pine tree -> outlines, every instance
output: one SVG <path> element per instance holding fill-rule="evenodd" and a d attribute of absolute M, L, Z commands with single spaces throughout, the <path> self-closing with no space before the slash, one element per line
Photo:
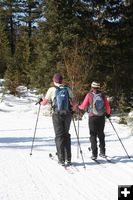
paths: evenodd
<path fill-rule="evenodd" d="M 37 26 L 37 22 L 41 17 L 41 9 L 40 4 L 41 6 L 42 1 L 29 0 L 29 1 L 24 0 L 16 1 L 7 0 L 5 1 L 1 1 L 0 4 L 2 7 L 4 12 L 3 13 L 3 17 L 5 21 L 5 24 L 7 36 L 9 43 L 12 55 L 11 63 L 10 64 L 7 69 L 7 70 L 5 75 L 6 81 L 8 76 L 9 83 L 11 78 L 11 83 L 13 81 L 12 85 L 14 85 L 11 90 L 12 90 L 12 93 L 15 93 L 15 87 L 19 84 L 25 84 L 29 85 L 30 83 L 30 72 L 31 72 L 30 68 L 33 64 L 31 63 L 34 62 L 34 46 L 36 46 L 34 39 L 36 32 L 37 28 L 33 26 Z M 13 80 L 12 77 L 13 77 L 15 78 Z M 28 37 L 27 39 L 27 35 L 28 33 Z M 6 85 L 10 85 L 10 83 Z"/>
<path fill-rule="evenodd" d="M 79 72 L 84 65 L 88 66 L 83 70 L 83 78 L 88 68 L 91 61 L 86 59 L 88 55 L 87 53 L 88 49 L 92 49 L 92 46 L 86 45 L 86 40 L 88 36 L 88 32 L 85 30 L 89 24 L 90 28 L 92 24 L 88 22 L 85 15 L 82 17 L 83 14 L 81 12 L 84 6 L 85 11 L 87 10 L 86 5 L 84 5 L 78 1 L 46 1 L 45 10 L 45 16 L 46 21 L 41 24 L 41 35 L 39 36 L 42 40 L 40 49 L 43 50 L 42 62 L 41 66 L 35 68 L 39 68 L 43 77 L 45 73 L 45 81 L 47 76 L 52 77 L 54 72 L 59 71 L 66 77 L 66 81 L 68 80 L 72 80 L 72 76 L 68 69 L 74 68 L 73 69 L 73 73 L 76 78 L 77 76 L 77 71 Z M 78 62 L 81 58 L 82 65 L 79 66 Z M 76 85 L 75 81 L 72 86 Z M 74 56 L 73 62 L 72 60 L 72 56 Z M 92 33 L 90 33 L 91 37 L 92 39 Z M 44 84 L 43 80 L 42 82 L 43 86 Z M 75 55 L 78 52 L 76 56 Z"/>
<path fill-rule="evenodd" d="M 22 36 L 22 33 L 21 36 L 17 36 L 16 43 L 16 50 L 12 59 L 12 60 L 11 64 L 8 67 L 5 74 L 6 85 L 8 89 L 9 89 L 12 94 L 16 95 L 17 93 L 16 89 L 19 85 L 23 85 L 28 86 L 29 82 L 28 76 L 29 64 L 29 60 L 30 50 L 29 45 L 27 42 L 28 34 L 27 36 L 24 32 Z"/>
<path fill-rule="evenodd" d="M 23 28 L 25 32 L 26 30 L 30 39 L 32 35 L 33 32 L 34 34 L 34 29 L 36 29 L 38 23 L 42 16 L 42 10 L 43 4 L 43 0 L 21 0 L 23 1 L 18 1 L 20 2 L 16 4 L 19 6 L 19 16 L 20 14 L 19 18 L 19 22 Z"/>
<path fill-rule="evenodd" d="M 127 102 L 129 102 L 132 100 L 129 100 L 131 95 L 132 95 L 132 88 L 131 84 L 132 76 L 132 60 L 131 56 L 133 52 L 132 53 L 133 35 L 132 30 L 133 28 L 132 23 L 133 19 L 132 8 L 133 4 L 128 4 L 128 6 L 124 4 L 125 3 L 121 1 L 117 1 L 117 5 L 112 4 L 114 5 L 109 4 L 107 8 L 108 18 L 113 20 L 109 21 L 106 20 L 105 26 L 106 24 L 107 36 L 106 36 L 108 43 L 108 47 L 105 49 L 108 53 L 105 61 L 107 66 L 107 70 L 105 72 L 106 77 L 110 87 L 110 94 L 114 96 L 114 106 L 118 107 L 120 99 L 121 93 L 124 93 L 127 98 Z M 109 75 L 106 74 L 109 73 Z"/>
<path fill-rule="evenodd" d="M 0 78 L 3 78 L 4 76 L 4 74 L 7 68 L 7 66 L 10 60 L 9 42 L 8 41 L 6 33 L 6 30 L 3 17 L 3 11 L 4 10 L 0 9 Z"/>

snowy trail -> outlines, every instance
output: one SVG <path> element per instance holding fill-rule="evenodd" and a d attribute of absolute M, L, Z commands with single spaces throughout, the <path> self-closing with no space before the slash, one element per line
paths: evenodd
<path fill-rule="evenodd" d="M 87 123 L 88 125 L 87 117 L 80 122 L 80 141 L 86 167 L 86 170 L 84 169 L 80 153 L 79 154 L 79 158 L 77 158 L 77 141 L 73 125 L 71 125 L 71 130 L 70 130 L 72 142 L 72 160 L 78 170 L 72 170 L 74 174 L 71 174 L 62 167 L 57 165 L 56 161 L 50 159 L 49 156 L 50 151 L 55 156 L 55 149 L 54 134 L 51 117 L 45 117 L 43 114 L 43 108 L 40 114 L 32 156 L 30 156 L 30 151 L 38 107 L 36 107 L 32 110 L 28 109 L 28 103 L 24 101 L 24 111 L 20 105 L 15 107 L 16 111 L 11 107 L 12 112 L 2 112 L 0 116 L 0 173 L 0 200 L 68 200 L 117 200 L 118 185 L 129 185 L 133 184 L 133 151 L 132 153 L 133 137 L 131 134 L 131 130 L 128 126 L 118 125 L 114 120 L 113 123 L 121 138 L 131 158 L 132 159 L 128 159 L 109 121 L 106 122 L 105 132 L 106 136 L 106 144 L 107 154 L 113 159 L 114 163 L 109 163 L 101 158 L 97 158 L 103 163 L 99 165 L 94 162 L 90 159 L 91 154 L 88 150 L 89 145 L 90 147 L 88 128 Z M 31 104 L 29 108 L 32 108 Z"/>
<path fill-rule="evenodd" d="M 88 160 L 86 156 L 86 170 L 83 169 L 83 165 L 79 165 L 79 172 L 75 172 L 74 174 L 69 174 L 60 166 L 59 166 L 53 161 L 48 158 L 48 151 L 44 152 L 34 151 L 32 156 L 29 156 L 29 150 L 7 150 L 5 149 L 1 151 L 1 160 L 0 171 L 0 175 L 2 182 L 0 198 L 6 200 L 6 199 L 13 200 L 22 199 L 20 200 L 36 199 L 43 200 L 68 199 L 83 199 L 81 200 L 90 199 L 97 199 L 101 200 L 106 199 L 114 199 L 117 195 L 117 184 L 132 184 L 132 180 L 131 175 L 133 175 L 133 169 L 132 171 L 133 163 L 130 161 L 124 163 L 126 166 L 123 165 L 123 163 L 119 162 L 115 164 L 105 163 L 106 168 L 102 168 L 94 163 L 88 158 Z M 77 167 L 79 160 L 81 164 L 82 164 L 81 157 L 80 159 L 77 160 Z M 113 192 L 110 197 L 110 187 Z"/>

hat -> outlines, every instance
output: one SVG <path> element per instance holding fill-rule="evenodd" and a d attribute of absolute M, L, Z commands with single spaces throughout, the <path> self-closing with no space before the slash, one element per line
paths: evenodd
<path fill-rule="evenodd" d="M 63 79 L 62 75 L 59 73 L 55 73 L 57 74 L 54 74 L 53 78 L 53 82 L 55 82 L 61 84 Z"/>
<path fill-rule="evenodd" d="M 91 87 L 94 88 L 100 88 L 100 83 L 99 83 L 95 81 L 94 81 L 91 83 Z"/>

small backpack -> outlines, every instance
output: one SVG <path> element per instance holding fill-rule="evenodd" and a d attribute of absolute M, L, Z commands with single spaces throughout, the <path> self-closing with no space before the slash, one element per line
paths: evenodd
<path fill-rule="evenodd" d="M 63 86 L 59 87 L 56 87 L 55 96 L 53 101 L 53 105 L 52 107 L 54 112 L 57 112 L 61 114 L 65 114 L 69 112 L 71 110 L 70 101 L 69 95 L 68 91 L 67 86 Z"/>
<path fill-rule="evenodd" d="M 101 92 L 99 93 L 91 93 L 92 95 L 92 104 L 90 106 L 90 113 L 91 111 L 94 115 L 98 116 L 100 116 L 104 115 L 105 111 L 104 97 L 102 93 Z"/>

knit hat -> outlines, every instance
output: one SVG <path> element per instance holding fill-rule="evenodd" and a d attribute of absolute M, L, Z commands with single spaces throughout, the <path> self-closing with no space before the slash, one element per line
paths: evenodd
<path fill-rule="evenodd" d="M 94 88 L 100 88 L 100 83 L 99 83 L 95 81 L 94 81 L 91 83 L 91 87 Z"/>
<path fill-rule="evenodd" d="M 55 73 L 57 74 L 54 74 L 53 78 L 53 82 L 55 82 L 61 84 L 63 79 L 62 75 L 59 73 Z"/>

